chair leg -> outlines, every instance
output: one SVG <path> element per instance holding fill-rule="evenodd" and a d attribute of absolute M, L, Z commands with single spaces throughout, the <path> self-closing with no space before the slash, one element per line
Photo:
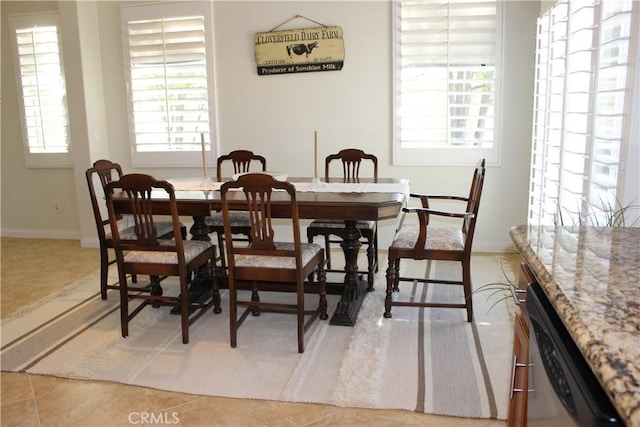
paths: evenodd
<path fill-rule="evenodd" d="M 259 291 L 258 293 L 257 287 L 254 283 L 251 296 L 251 301 L 259 304 L 260 300 Z M 255 305 L 252 311 L 252 315 L 255 316 L 260 316 L 261 313 L 258 305 Z"/>
<path fill-rule="evenodd" d="M 237 291 L 234 285 L 230 285 L 228 290 L 229 298 L 229 308 L 230 330 L 230 346 L 234 349 L 237 345 Z"/>
<path fill-rule="evenodd" d="M 367 278 L 368 286 L 367 291 L 371 293 L 374 289 L 374 280 L 375 272 L 377 269 L 376 253 L 375 246 L 371 239 L 368 239 L 367 251 L 368 269 Z"/>
<path fill-rule="evenodd" d="M 226 270 L 225 252 L 224 239 L 223 235 L 222 234 L 218 232 L 217 235 L 218 241 L 218 245 L 220 253 L 221 268 L 223 272 Z"/>
<path fill-rule="evenodd" d="M 400 272 L 400 260 L 399 258 L 395 260 L 394 269 L 395 267 L 395 276 L 393 290 L 395 292 L 399 292 Z"/>
<path fill-rule="evenodd" d="M 385 307 L 384 318 L 392 318 L 391 310 L 392 304 L 392 296 L 396 286 L 397 270 L 398 260 L 393 259 L 389 259 L 388 267 L 386 273 L 387 286 L 385 300 Z"/>
<path fill-rule="evenodd" d="M 213 310 L 214 314 L 220 314 L 222 311 L 221 304 L 220 287 L 218 279 L 219 273 L 215 263 L 211 265 L 211 276 L 213 292 L 213 297 L 212 295 L 214 306 Z M 215 254 L 214 257 L 215 260 Z"/>
<path fill-rule="evenodd" d="M 303 283 L 297 283 L 297 324 L 298 346 L 298 352 L 303 354 L 304 350 L 304 326 L 305 322 L 304 313 L 305 310 L 304 305 L 304 290 Z"/>
<path fill-rule="evenodd" d="M 374 234 L 373 241 L 375 253 L 375 272 L 376 274 L 379 270 L 378 248 L 378 235 L 377 226 Z"/>
<path fill-rule="evenodd" d="M 183 344 L 189 344 L 189 310 L 190 306 L 189 299 L 189 284 L 186 276 L 181 274 L 180 279 L 180 288 L 181 290 L 179 298 L 180 298 L 180 313 L 181 317 L 182 339 Z"/>
<path fill-rule="evenodd" d="M 101 245 L 100 250 L 100 286 L 101 298 L 105 301 L 107 298 L 108 274 L 109 265 L 108 252 L 107 248 Z"/>
<path fill-rule="evenodd" d="M 119 285 L 120 303 L 120 307 L 121 327 L 122 337 L 126 338 L 128 335 L 128 299 L 127 280 L 125 274 L 119 274 Z"/>
<path fill-rule="evenodd" d="M 150 294 L 150 295 L 157 296 L 162 296 L 163 294 L 163 290 L 160 284 L 160 280 L 159 276 L 150 276 L 151 287 Z M 162 305 L 158 302 L 152 302 L 152 307 L 154 308 L 158 308 Z"/>
<path fill-rule="evenodd" d="M 328 307 L 326 295 L 326 272 L 322 263 L 318 270 L 318 283 L 320 283 L 321 289 L 320 288 L 319 303 L 320 314 L 319 316 L 322 321 L 328 319 L 328 315 L 327 311 Z"/>
<path fill-rule="evenodd" d="M 472 322 L 473 318 L 473 305 L 471 287 L 471 282 L 470 261 L 468 260 L 463 262 L 462 261 L 462 266 L 463 286 L 466 306 L 467 318 L 467 322 Z"/>
<path fill-rule="evenodd" d="M 329 234 L 324 236 L 325 241 L 325 245 L 326 263 L 328 269 L 332 269 L 331 259 L 330 242 L 330 238 Z"/>

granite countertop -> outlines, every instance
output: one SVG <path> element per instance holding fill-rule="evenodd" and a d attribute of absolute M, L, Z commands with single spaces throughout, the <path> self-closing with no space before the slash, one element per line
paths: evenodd
<path fill-rule="evenodd" d="M 563 321 L 566 327 L 610 397 L 620 415 L 628 426 L 640 426 L 640 228 L 600 228 L 590 227 L 516 226 L 511 229 L 510 236 Z"/>

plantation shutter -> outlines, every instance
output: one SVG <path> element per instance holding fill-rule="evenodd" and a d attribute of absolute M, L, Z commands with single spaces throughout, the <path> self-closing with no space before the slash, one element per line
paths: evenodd
<path fill-rule="evenodd" d="M 204 133 L 206 156 L 214 159 L 213 104 L 209 91 L 213 91 L 211 41 L 211 27 L 210 5 L 206 2 L 184 2 L 148 5 L 123 6 L 123 33 L 125 48 L 125 66 L 127 70 L 130 120 L 134 164 L 174 166 L 195 165 L 201 160 L 202 138 Z"/>
<path fill-rule="evenodd" d="M 492 1 L 459 0 L 449 1 L 434 1 L 419 0 L 399 2 L 401 25 L 400 29 L 402 50 L 401 55 L 403 67 L 432 65 L 449 66 L 476 66 L 482 64 L 494 66 L 496 51 L 496 3 Z"/>
<path fill-rule="evenodd" d="M 128 35 L 131 77 L 130 81 L 137 151 L 166 151 L 201 150 L 200 133 L 208 133 L 207 68 L 203 17 L 192 16 L 190 17 L 128 22 Z"/>
<path fill-rule="evenodd" d="M 63 166 L 69 163 L 68 113 L 66 99 L 66 87 L 56 14 L 41 14 L 37 15 L 15 15 L 10 18 L 13 44 L 16 60 L 19 93 L 27 166 Z M 44 159 L 35 155 L 51 155 Z"/>
<path fill-rule="evenodd" d="M 560 1 L 538 20 L 536 64 L 536 82 L 529 210 L 529 223 L 535 225 L 543 224 L 586 225 L 611 225 L 611 214 L 619 208 L 618 191 L 621 186 L 620 166 L 626 146 L 625 140 L 631 121 L 629 98 L 632 86 L 633 40 L 638 41 L 637 19 L 632 18 L 638 2 L 627 1 L 583 2 Z"/>
<path fill-rule="evenodd" d="M 403 149 L 408 155 L 412 149 L 493 148 L 495 139 L 496 93 L 496 67 L 498 63 L 499 32 L 497 22 L 497 3 L 493 1 L 463 0 L 440 1 L 434 0 L 397 1 L 396 9 L 396 142 L 401 164 Z M 478 155 L 473 153 L 472 158 L 477 162 Z M 415 157 L 415 152 L 407 157 Z"/>

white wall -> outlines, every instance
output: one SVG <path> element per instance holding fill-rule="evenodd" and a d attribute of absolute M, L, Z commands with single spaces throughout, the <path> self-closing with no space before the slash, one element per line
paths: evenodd
<path fill-rule="evenodd" d="M 79 219 L 75 197 L 75 181 L 72 169 L 26 169 L 22 145 L 15 73 L 9 34 L 8 13 L 26 13 L 36 10 L 43 11 L 56 10 L 56 2 L 9 2 L 1 1 L 0 5 L 1 17 L 1 80 L 0 85 L 2 91 L 1 144 L 1 222 L 2 235 L 11 235 L 41 237 L 79 237 Z M 59 214 L 53 214 L 53 200 L 61 201 L 63 212 Z"/>
<path fill-rule="evenodd" d="M 391 4 L 386 1 L 326 1 L 276 2 L 215 1 L 214 8 L 219 148 L 222 153 L 238 148 L 247 148 L 263 154 L 268 160 L 269 169 L 287 172 L 291 176 L 308 176 L 312 173 L 313 131 L 318 130 L 320 157 L 346 147 L 358 147 L 378 155 L 381 175 L 410 178 L 412 191 L 467 194 L 472 171 L 471 167 L 400 167 L 391 165 L 392 119 L 392 86 Z M 501 164 L 488 168 L 474 248 L 478 251 L 501 251 L 512 248 L 508 233 L 510 226 L 526 222 L 529 152 L 531 130 L 535 20 L 540 8 L 539 2 L 505 2 L 505 58 Z M 25 168 L 20 143 L 14 79 L 6 37 L 6 10 L 20 7 L 16 2 L 2 1 L 2 85 L 3 89 L 2 146 L 2 234 L 60 236 L 91 241 L 95 234 L 88 204 L 81 206 L 86 195 L 86 183 L 78 177 L 91 165 L 77 161 L 75 174 L 68 170 L 34 170 Z M 324 24 L 341 26 L 344 32 L 345 62 L 341 71 L 268 76 L 258 76 L 255 68 L 253 38 L 255 32 L 268 31 L 298 14 Z M 103 114 L 107 129 L 99 129 L 108 154 L 126 170 L 132 170 L 129 150 L 118 2 L 98 2 L 94 28 L 98 29 L 105 111 L 91 107 L 86 121 L 101 127 Z M 139 169 L 160 177 L 200 175 L 199 169 Z M 383 223 L 380 246 L 388 245 L 395 223 L 391 221 Z M 63 201 L 64 219 L 52 214 L 51 204 L 54 198 Z M 78 75 L 68 81 L 68 90 L 86 91 Z M 295 19 L 282 28 L 306 27 L 311 24 L 303 19 Z M 75 60 L 96 59 L 72 51 Z M 25 189 L 19 191 L 14 182 L 25 182 Z M 97 144 L 75 140 L 74 144 Z M 91 27 L 85 23 L 79 34 Z M 94 129 L 88 129 L 89 140 Z M 80 15 L 86 21 L 88 13 Z"/>

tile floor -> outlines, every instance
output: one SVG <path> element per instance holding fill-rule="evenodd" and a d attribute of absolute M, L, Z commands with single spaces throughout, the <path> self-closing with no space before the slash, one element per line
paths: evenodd
<path fill-rule="evenodd" d="M 62 426 L 66 427 L 156 425 L 195 426 L 415 426 L 505 427 L 504 421 L 444 417 L 397 410 L 373 410 L 341 408 L 327 405 L 305 404 L 199 396 L 169 392 L 105 382 L 72 380 L 46 376 L 1 372 L 1 427 L 18 426 Z M 52 283 L 71 283 L 98 269 L 98 249 L 79 248 L 79 241 L 2 238 L 1 243 L 1 313 L 3 319 L 16 310 L 53 292 Z"/>

